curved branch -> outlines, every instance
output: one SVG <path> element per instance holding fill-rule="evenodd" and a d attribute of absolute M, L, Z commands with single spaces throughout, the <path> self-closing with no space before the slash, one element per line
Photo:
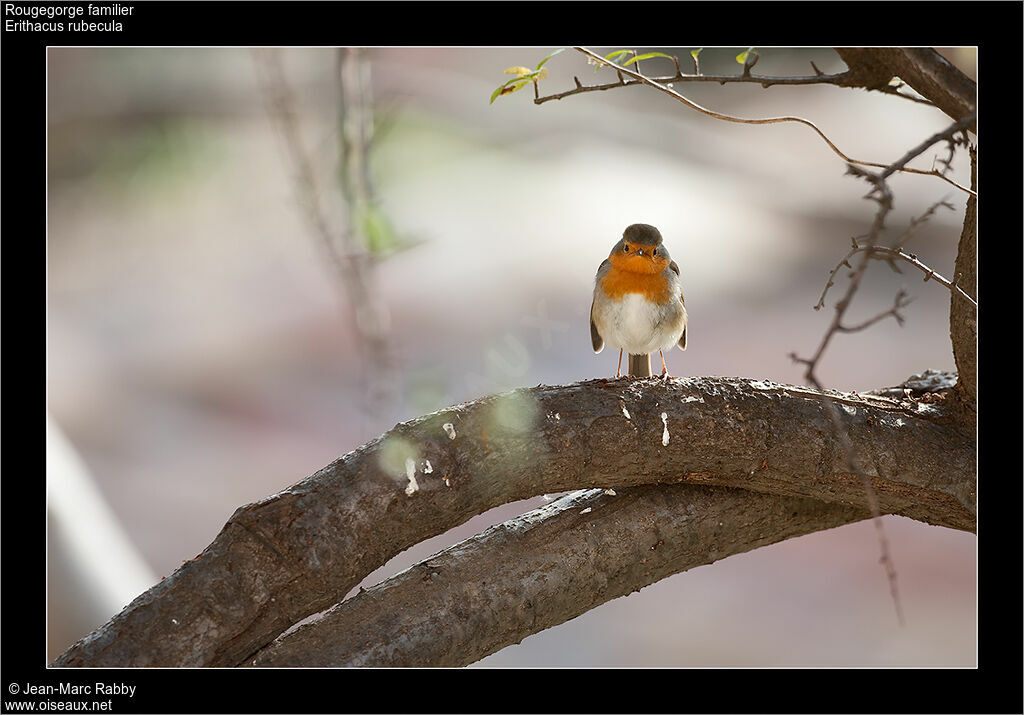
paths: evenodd
<path fill-rule="evenodd" d="M 591 380 L 571 385 L 523 389 L 456 406 L 402 424 L 282 492 L 236 510 L 214 542 L 200 555 L 139 597 L 104 626 L 71 647 L 53 663 L 58 666 L 156 666 L 239 665 L 299 620 L 333 606 L 368 574 L 411 545 L 445 531 L 494 506 L 532 496 L 589 487 L 616 488 L 642 484 L 681 482 L 735 487 L 868 509 L 862 478 L 870 478 L 880 511 L 965 530 L 975 529 L 975 451 L 968 437 L 950 429 L 944 405 L 834 392 L 735 378 L 654 379 Z M 831 422 L 830 404 L 837 404 L 847 437 L 870 466 L 867 474 L 851 474 Z"/>
<path fill-rule="evenodd" d="M 851 507 L 725 488 L 680 484 L 636 486 L 611 495 L 599 490 L 577 492 L 472 537 L 333 607 L 324 616 L 281 637 L 257 655 L 252 664 L 259 667 L 463 667 L 537 632 L 565 622 L 605 602 L 626 595 L 673 574 L 790 538 L 867 518 L 871 514 Z"/>

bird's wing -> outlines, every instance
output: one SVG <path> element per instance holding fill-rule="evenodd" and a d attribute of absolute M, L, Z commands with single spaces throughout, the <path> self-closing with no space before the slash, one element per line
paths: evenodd
<path fill-rule="evenodd" d="M 592 304 L 590 322 L 590 330 L 592 341 L 592 346 L 595 353 L 600 353 L 603 349 L 604 345 L 604 341 L 595 324 L 593 316 L 593 302 Z"/>
<path fill-rule="evenodd" d="M 682 350 L 685 350 L 687 345 L 687 320 L 684 310 L 684 320 L 683 318 L 684 325 L 682 334 L 677 343 Z M 676 273 L 677 276 L 681 274 L 677 263 L 674 260 L 670 262 L 669 268 Z M 683 293 L 680 290 L 680 300 L 681 304 L 685 304 Z"/>
<path fill-rule="evenodd" d="M 598 330 L 593 318 L 594 304 L 592 303 L 590 318 L 590 329 L 592 341 L 592 346 L 595 353 L 599 353 L 603 350 L 604 344 L 604 340 Z M 597 274 L 596 280 L 600 280 L 602 273 L 611 262 L 606 258 L 600 265 Z"/>

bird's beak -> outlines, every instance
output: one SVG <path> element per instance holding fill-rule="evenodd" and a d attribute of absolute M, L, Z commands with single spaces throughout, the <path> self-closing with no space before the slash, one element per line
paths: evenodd
<path fill-rule="evenodd" d="M 637 249 L 637 255 L 639 256 L 643 256 L 644 254 L 644 250 L 642 249 Z"/>

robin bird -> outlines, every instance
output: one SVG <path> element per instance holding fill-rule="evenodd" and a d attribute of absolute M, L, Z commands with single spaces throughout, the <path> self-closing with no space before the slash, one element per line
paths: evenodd
<path fill-rule="evenodd" d="M 622 351 L 630 355 L 630 375 L 650 375 L 649 355 L 657 350 L 661 356 L 663 368 L 662 377 L 668 376 L 663 351 L 677 345 L 685 351 L 687 343 L 687 318 L 677 263 L 670 258 L 658 229 L 648 224 L 632 224 L 625 229 L 622 239 L 616 243 L 597 271 L 590 320 L 592 343 L 595 353 L 601 353 L 606 343 L 620 352 L 616 378 L 621 376 Z"/>

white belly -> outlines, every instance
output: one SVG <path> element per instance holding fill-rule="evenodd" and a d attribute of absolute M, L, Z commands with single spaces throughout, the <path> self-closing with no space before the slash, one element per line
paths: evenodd
<path fill-rule="evenodd" d="M 607 345 L 613 348 L 620 348 L 630 354 L 647 354 L 670 348 L 677 343 L 684 329 L 684 313 L 682 305 L 675 300 L 664 306 L 652 303 L 639 294 L 626 294 L 620 301 L 602 300 L 602 308 L 595 317 L 595 325 Z"/>

